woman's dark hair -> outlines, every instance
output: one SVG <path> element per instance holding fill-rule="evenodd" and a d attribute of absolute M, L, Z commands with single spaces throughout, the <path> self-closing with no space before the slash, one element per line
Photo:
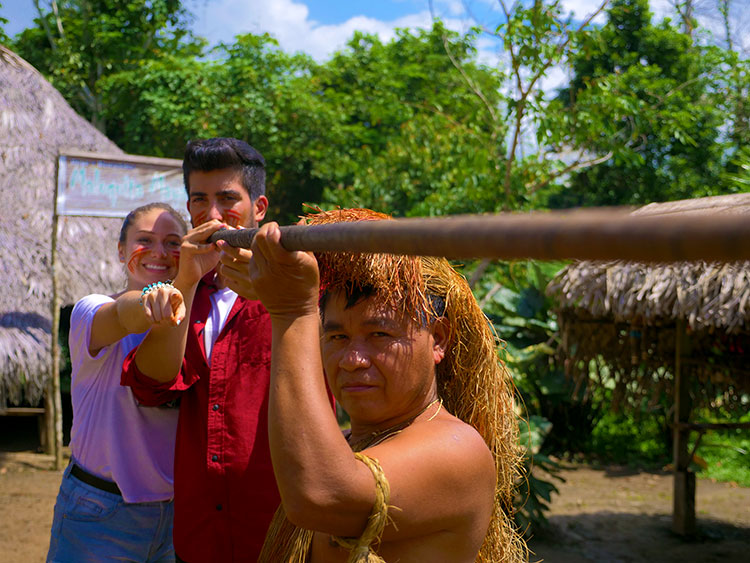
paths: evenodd
<path fill-rule="evenodd" d="M 188 228 L 186 221 L 175 209 L 168 204 L 161 202 L 154 202 L 139 207 L 131 211 L 125 218 L 122 225 L 119 238 L 119 243 L 125 244 L 127 237 L 127 233 L 130 227 L 137 217 L 143 213 L 156 209 L 161 209 L 173 216 L 180 226 L 184 234 L 187 232 Z"/>
<path fill-rule="evenodd" d="M 233 169 L 241 175 L 241 182 L 251 200 L 255 201 L 259 197 L 265 194 L 265 160 L 261 153 L 247 143 L 238 139 L 217 137 L 208 139 L 189 141 L 186 147 L 183 162 L 183 172 L 185 189 L 190 197 L 189 177 L 192 171 L 210 172 L 214 170 Z"/>

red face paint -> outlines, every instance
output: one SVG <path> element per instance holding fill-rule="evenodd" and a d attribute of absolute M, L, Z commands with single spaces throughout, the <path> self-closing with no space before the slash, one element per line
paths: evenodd
<path fill-rule="evenodd" d="M 129 271 L 133 274 L 135 271 L 135 267 L 137 260 L 139 256 L 149 251 L 149 249 L 142 246 L 137 246 L 129 258 L 127 266 Z"/>
<path fill-rule="evenodd" d="M 230 209 L 225 212 L 226 218 L 226 222 L 229 226 L 236 227 L 240 225 L 241 218 L 241 214 L 233 209 Z"/>
<path fill-rule="evenodd" d="M 173 258 L 175 261 L 175 266 L 178 270 L 179 268 L 180 250 L 171 250 L 169 253 Z"/>
<path fill-rule="evenodd" d="M 195 218 L 195 226 L 197 226 L 207 222 L 208 212 L 206 211 L 202 211 L 196 215 Z"/>

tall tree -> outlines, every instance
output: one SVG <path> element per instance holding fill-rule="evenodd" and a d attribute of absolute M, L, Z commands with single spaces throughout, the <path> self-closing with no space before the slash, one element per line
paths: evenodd
<path fill-rule="evenodd" d="M 578 45 L 593 28 L 591 22 L 606 4 L 606 0 L 581 20 L 574 21 L 572 15 L 567 15 L 562 0 L 507 3 L 503 0 L 497 0 L 500 10 L 499 23 L 490 25 L 478 21 L 478 29 L 501 49 L 496 71 L 500 79 L 500 100 L 491 102 L 495 94 L 462 71 L 463 64 L 452 56 L 450 45 L 445 43 L 445 51 L 464 78 L 463 89 L 482 101 L 484 127 L 494 132 L 490 137 L 492 145 L 479 148 L 490 153 L 497 174 L 494 197 L 500 204 L 495 208 L 504 210 L 537 207 L 545 200 L 545 194 L 558 188 L 560 181 L 575 170 L 594 166 L 613 157 L 614 150 L 590 151 L 586 142 L 594 134 L 617 135 L 617 124 L 600 119 L 596 106 L 603 104 L 617 104 L 608 91 L 599 88 L 588 97 L 566 105 L 555 98 L 546 82 L 552 73 L 568 66 Z"/>
<path fill-rule="evenodd" d="M 478 63 L 474 34 L 460 35 L 447 30 L 439 21 L 431 29 L 416 31 L 399 30 L 392 41 L 384 43 L 375 36 L 357 33 L 344 49 L 314 73 L 313 79 L 325 103 L 339 111 L 343 136 L 337 140 L 337 159 L 319 163 L 317 171 L 329 180 L 323 197 L 328 205 L 365 206 L 400 215 L 431 215 L 493 209 L 502 204 L 495 190 L 498 174 L 494 152 L 496 145 L 503 143 L 502 129 L 487 126 L 484 112 L 496 110 L 501 101 L 499 73 Z M 467 80 L 488 93 L 480 98 L 467 85 Z"/>
<path fill-rule="evenodd" d="M 726 62 L 725 53 L 718 48 L 697 46 L 689 34 L 683 33 L 668 20 L 654 26 L 647 0 L 613 0 L 607 10 L 607 23 L 582 40 L 573 62 L 574 75 L 569 88 L 561 92 L 561 99 L 568 103 L 591 96 L 592 91 L 607 91 L 614 95 L 615 103 L 600 106 L 597 112 L 602 120 L 621 124 L 620 136 L 593 135 L 588 142 L 589 151 L 611 150 L 614 142 L 621 148 L 612 160 L 574 175 L 567 190 L 549 199 L 552 206 L 639 204 L 657 200 L 667 200 L 712 195 L 720 189 L 720 177 L 726 149 L 720 133 L 727 120 L 716 92 L 725 87 L 722 68 Z"/>
<path fill-rule="evenodd" d="M 34 0 L 37 16 L 34 21 L 35 26 L 21 33 L 14 45 L 17 52 L 45 74 L 71 105 L 102 131 L 106 131 L 101 86 L 102 79 L 109 75 L 136 67 L 141 61 L 155 59 L 181 50 L 197 55 L 201 44 L 194 40 L 188 30 L 190 15 L 179 0 L 45 0 Z"/>
<path fill-rule="evenodd" d="M 136 68 L 115 74 L 103 81 L 103 96 L 108 102 L 106 112 L 111 138 L 126 151 L 181 158 L 187 140 L 215 136 L 230 136 L 244 139 L 260 150 L 267 160 L 269 173 L 268 184 L 271 191 L 271 216 L 280 221 L 290 221 L 303 211 L 300 203 L 319 201 L 322 186 L 312 169 L 321 160 L 336 160 L 330 153 L 337 145 L 329 140 L 336 137 L 337 119 L 334 109 L 326 105 L 316 93 L 310 77 L 316 63 L 306 55 L 285 53 L 269 35 L 246 34 L 213 48 L 204 58 L 173 56 L 144 62 Z"/>

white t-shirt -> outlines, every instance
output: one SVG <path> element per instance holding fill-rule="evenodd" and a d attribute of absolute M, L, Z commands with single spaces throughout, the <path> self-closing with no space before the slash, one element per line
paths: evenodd
<path fill-rule="evenodd" d="M 126 502 L 151 502 L 171 499 L 173 495 L 174 452 L 178 415 L 178 408 L 139 406 L 130 388 L 120 385 L 123 360 L 128 353 L 142 341 L 146 333 L 128 335 L 121 340 L 102 349 L 93 357 L 88 353 L 93 317 L 100 306 L 113 301 L 109 296 L 95 294 L 82 298 L 72 310 L 69 343 L 73 372 L 71 389 L 73 413 L 70 448 L 73 458 L 87 472 L 117 483 Z"/>

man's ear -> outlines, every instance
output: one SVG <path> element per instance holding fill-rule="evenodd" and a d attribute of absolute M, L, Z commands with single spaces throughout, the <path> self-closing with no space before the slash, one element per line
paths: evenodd
<path fill-rule="evenodd" d="M 261 195 L 253 202 L 256 222 L 260 223 L 264 219 L 267 212 L 269 203 L 267 198 L 265 195 Z"/>
<path fill-rule="evenodd" d="M 433 357 L 436 365 L 442 361 L 446 353 L 450 338 L 450 326 L 447 318 L 443 317 L 440 317 L 432 323 L 431 330 L 433 338 Z"/>

